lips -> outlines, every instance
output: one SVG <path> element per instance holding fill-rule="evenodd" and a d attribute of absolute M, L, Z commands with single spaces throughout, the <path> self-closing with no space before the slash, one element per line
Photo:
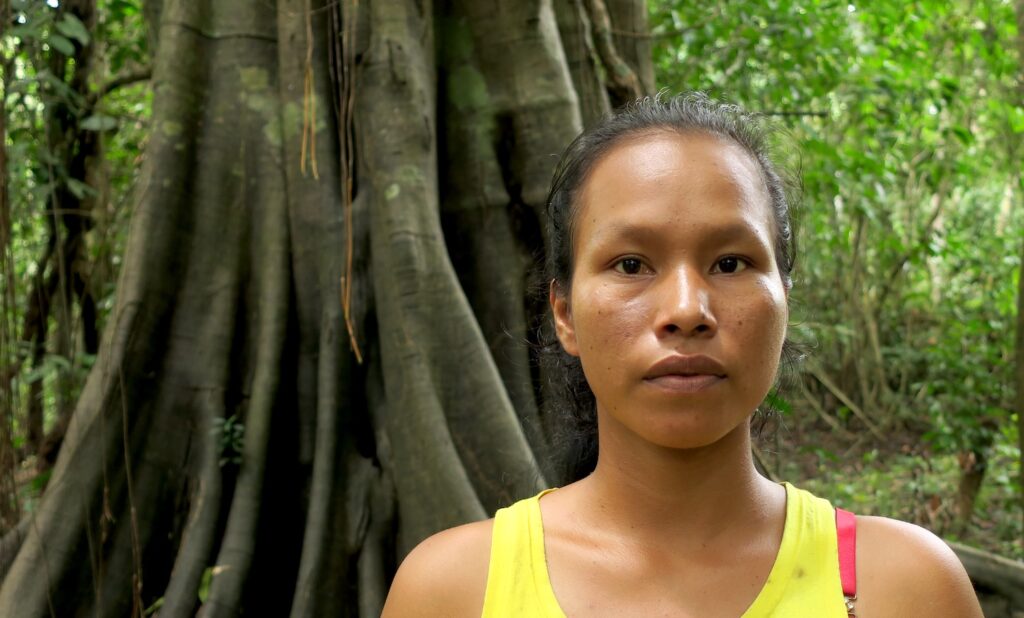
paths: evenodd
<path fill-rule="evenodd" d="M 726 377 L 726 370 L 719 362 L 712 358 L 704 355 L 672 355 L 661 360 L 654 364 L 644 376 L 644 381 L 660 388 L 675 392 L 687 393 L 698 392 L 713 386 Z"/>

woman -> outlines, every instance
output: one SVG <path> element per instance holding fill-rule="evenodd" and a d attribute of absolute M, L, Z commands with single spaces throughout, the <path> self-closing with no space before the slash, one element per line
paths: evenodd
<path fill-rule="evenodd" d="M 738 109 L 697 96 L 639 101 L 578 137 L 562 158 L 549 201 L 552 250 L 548 265 L 555 332 L 565 352 L 579 362 L 588 386 L 578 406 L 584 414 L 596 414 L 596 465 L 583 479 L 499 511 L 495 519 L 443 531 L 420 544 L 400 566 L 384 610 L 384 616 L 847 616 L 844 585 L 857 616 L 982 616 L 968 578 L 953 552 L 934 535 L 916 526 L 879 517 L 856 517 L 855 533 L 837 533 L 835 512 L 827 502 L 791 486 L 775 484 L 757 473 L 751 458 L 750 421 L 776 377 L 785 342 L 793 252 L 788 204 L 757 124 Z M 847 553 L 840 572 L 840 545 Z"/>

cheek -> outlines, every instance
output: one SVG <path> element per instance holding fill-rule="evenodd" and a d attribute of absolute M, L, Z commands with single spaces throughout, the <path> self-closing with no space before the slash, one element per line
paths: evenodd
<path fill-rule="evenodd" d="M 727 309 L 729 316 L 728 322 L 737 334 L 737 343 L 742 346 L 745 355 L 749 360 L 748 364 L 771 368 L 773 374 L 776 367 L 786 333 L 788 321 L 788 306 L 784 289 L 779 285 L 766 284 L 757 286 L 741 303 L 734 303 Z"/>
<path fill-rule="evenodd" d="M 581 352 L 606 350 L 609 345 L 635 338 L 640 331 L 647 313 L 647 307 L 642 297 L 624 294 L 620 286 L 605 284 L 596 284 L 591 286 L 580 286 L 574 289 L 573 304 L 577 342 L 581 345 Z"/>

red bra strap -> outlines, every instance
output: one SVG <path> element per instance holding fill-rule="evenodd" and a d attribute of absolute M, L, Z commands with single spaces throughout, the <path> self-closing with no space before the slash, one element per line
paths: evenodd
<path fill-rule="evenodd" d="M 838 546 L 838 553 L 841 583 L 849 614 L 853 615 L 852 608 L 852 602 L 856 600 L 856 520 L 855 515 L 842 509 L 835 508 Z"/>

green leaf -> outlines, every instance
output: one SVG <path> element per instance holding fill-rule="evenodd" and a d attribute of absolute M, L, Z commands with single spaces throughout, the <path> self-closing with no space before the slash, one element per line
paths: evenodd
<path fill-rule="evenodd" d="M 150 616 L 156 614 L 162 607 L 164 603 L 164 597 L 161 596 L 149 607 L 145 609 L 144 614 L 146 616 Z"/>
<path fill-rule="evenodd" d="M 136 15 L 139 11 L 138 6 L 126 0 L 112 0 L 108 8 L 112 12 L 122 16 Z"/>
<path fill-rule="evenodd" d="M 14 37 L 23 40 L 40 39 L 42 32 L 37 23 L 33 22 L 28 22 L 28 23 L 17 25 L 7 30 L 7 36 Z"/>
<path fill-rule="evenodd" d="M 32 489 L 37 492 L 42 492 L 49 480 L 52 474 L 52 470 L 47 470 L 41 473 L 31 480 L 31 485 Z"/>
<path fill-rule="evenodd" d="M 73 56 L 75 49 L 73 43 L 67 38 L 63 36 L 55 34 L 51 34 L 47 40 L 47 44 L 53 49 L 67 56 Z"/>
<path fill-rule="evenodd" d="M 788 415 L 792 413 L 792 404 L 787 400 L 779 395 L 777 391 L 773 390 L 766 395 L 766 403 L 771 407 L 783 414 Z"/>
<path fill-rule="evenodd" d="M 113 129 L 117 127 L 117 120 L 111 117 L 99 114 L 94 114 L 84 119 L 80 124 L 80 128 L 84 130 L 95 131 L 104 131 Z"/>
<path fill-rule="evenodd" d="M 43 364 L 35 368 L 34 368 L 23 376 L 22 379 L 25 384 L 32 384 L 45 378 L 47 374 L 51 372 L 51 367 L 45 364 Z"/>
<path fill-rule="evenodd" d="M 74 101 L 79 95 L 64 82 L 56 77 L 48 70 L 38 71 L 36 76 L 38 80 L 52 88 L 53 92 L 69 100 Z"/>
<path fill-rule="evenodd" d="M 970 145 L 973 141 L 973 137 L 969 130 L 966 127 L 959 125 L 952 127 L 952 130 L 961 143 L 965 145 Z"/>
<path fill-rule="evenodd" d="M 78 199 L 83 199 L 88 196 L 95 194 L 95 190 L 87 184 L 75 178 L 68 178 L 67 181 L 68 190 Z"/>
<path fill-rule="evenodd" d="M 198 591 L 198 597 L 201 603 L 205 603 L 207 599 L 212 581 L 214 568 L 208 567 L 202 574 L 200 584 Z"/>
<path fill-rule="evenodd" d="M 83 46 L 88 45 L 90 38 L 87 28 L 78 17 L 70 13 L 65 13 L 61 21 L 56 24 L 56 28 L 63 34 L 69 38 L 77 40 Z"/>
<path fill-rule="evenodd" d="M 1024 132 L 1024 107 L 1013 107 L 1008 110 L 1008 119 L 1014 133 L 1020 133 Z"/>

